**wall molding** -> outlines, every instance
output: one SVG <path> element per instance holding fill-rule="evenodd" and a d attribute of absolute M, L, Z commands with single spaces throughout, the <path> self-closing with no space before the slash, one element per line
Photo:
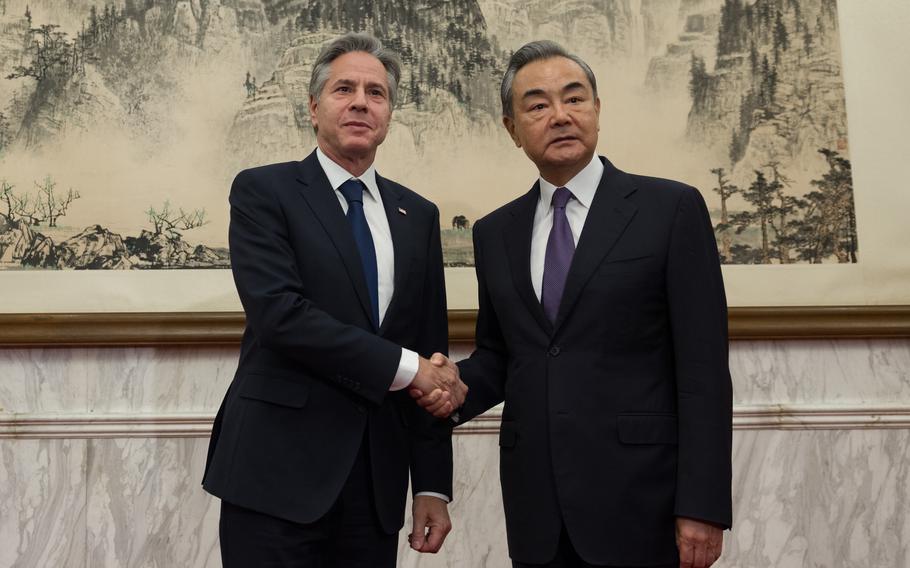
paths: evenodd
<path fill-rule="evenodd" d="M 134 414 L 0 414 L 0 439 L 167 438 L 205 438 L 209 436 L 214 416 L 207 413 L 158 414 L 147 413 Z M 910 429 L 910 405 L 874 406 L 856 405 L 828 406 L 798 405 L 758 405 L 734 407 L 733 430 L 845 430 L 868 429 Z M 496 434 L 499 430 L 502 409 L 498 407 L 455 430 L 456 435 Z"/>
<path fill-rule="evenodd" d="M 246 321 L 242 312 L 202 312 L 138 313 L 94 313 L 0 314 L 0 347 L 150 346 L 225 345 L 239 345 Z M 910 338 L 910 305 L 882 306 L 730 307 L 729 312 L 729 336 L 735 340 L 881 338 Z M 477 310 L 448 310 L 450 341 L 473 341 Z"/>

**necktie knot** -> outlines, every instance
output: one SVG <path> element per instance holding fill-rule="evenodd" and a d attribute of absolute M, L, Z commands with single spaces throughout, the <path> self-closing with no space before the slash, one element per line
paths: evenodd
<path fill-rule="evenodd" d="M 345 198 L 350 206 L 351 203 L 358 203 L 363 204 L 363 192 L 365 188 L 363 182 L 357 179 L 352 178 L 344 182 L 339 188 L 339 190 Z"/>
<path fill-rule="evenodd" d="M 565 187 L 557 187 L 554 193 L 551 202 L 554 209 L 565 209 L 568 202 L 574 195 Z"/>

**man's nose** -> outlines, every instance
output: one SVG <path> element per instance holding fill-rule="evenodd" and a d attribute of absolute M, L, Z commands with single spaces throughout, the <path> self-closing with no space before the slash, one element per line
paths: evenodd
<path fill-rule="evenodd" d="M 561 103 L 556 102 L 552 107 L 553 111 L 551 118 L 551 126 L 560 126 L 568 123 L 570 119 L 566 106 Z"/>
<path fill-rule="evenodd" d="M 366 108 L 367 104 L 367 98 L 366 94 L 365 89 L 355 89 L 353 95 L 351 102 L 351 108 L 353 109 L 362 110 Z"/>

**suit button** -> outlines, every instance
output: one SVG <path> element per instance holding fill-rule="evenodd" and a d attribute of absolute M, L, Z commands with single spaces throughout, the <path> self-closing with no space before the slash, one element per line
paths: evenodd
<path fill-rule="evenodd" d="M 557 357 L 560 353 L 560 349 L 559 347 L 554 345 L 549 350 L 549 355 L 553 357 Z"/>
<path fill-rule="evenodd" d="M 359 405 L 356 405 L 356 408 L 359 413 L 364 414 L 366 411 L 365 407 L 361 405 L 357 404 Z"/>

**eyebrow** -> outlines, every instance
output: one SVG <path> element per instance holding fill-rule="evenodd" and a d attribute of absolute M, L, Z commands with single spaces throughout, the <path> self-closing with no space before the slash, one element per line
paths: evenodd
<path fill-rule="evenodd" d="M 574 81 L 564 86 L 561 91 L 563 93 L 579 89 L 584 89 L 585 85 L 578 81 Z M 531 89 L 524 92 L 521 99 L 526 99 L 528 98 L 545 94 L 544 90 L 539 88 Z"/>

